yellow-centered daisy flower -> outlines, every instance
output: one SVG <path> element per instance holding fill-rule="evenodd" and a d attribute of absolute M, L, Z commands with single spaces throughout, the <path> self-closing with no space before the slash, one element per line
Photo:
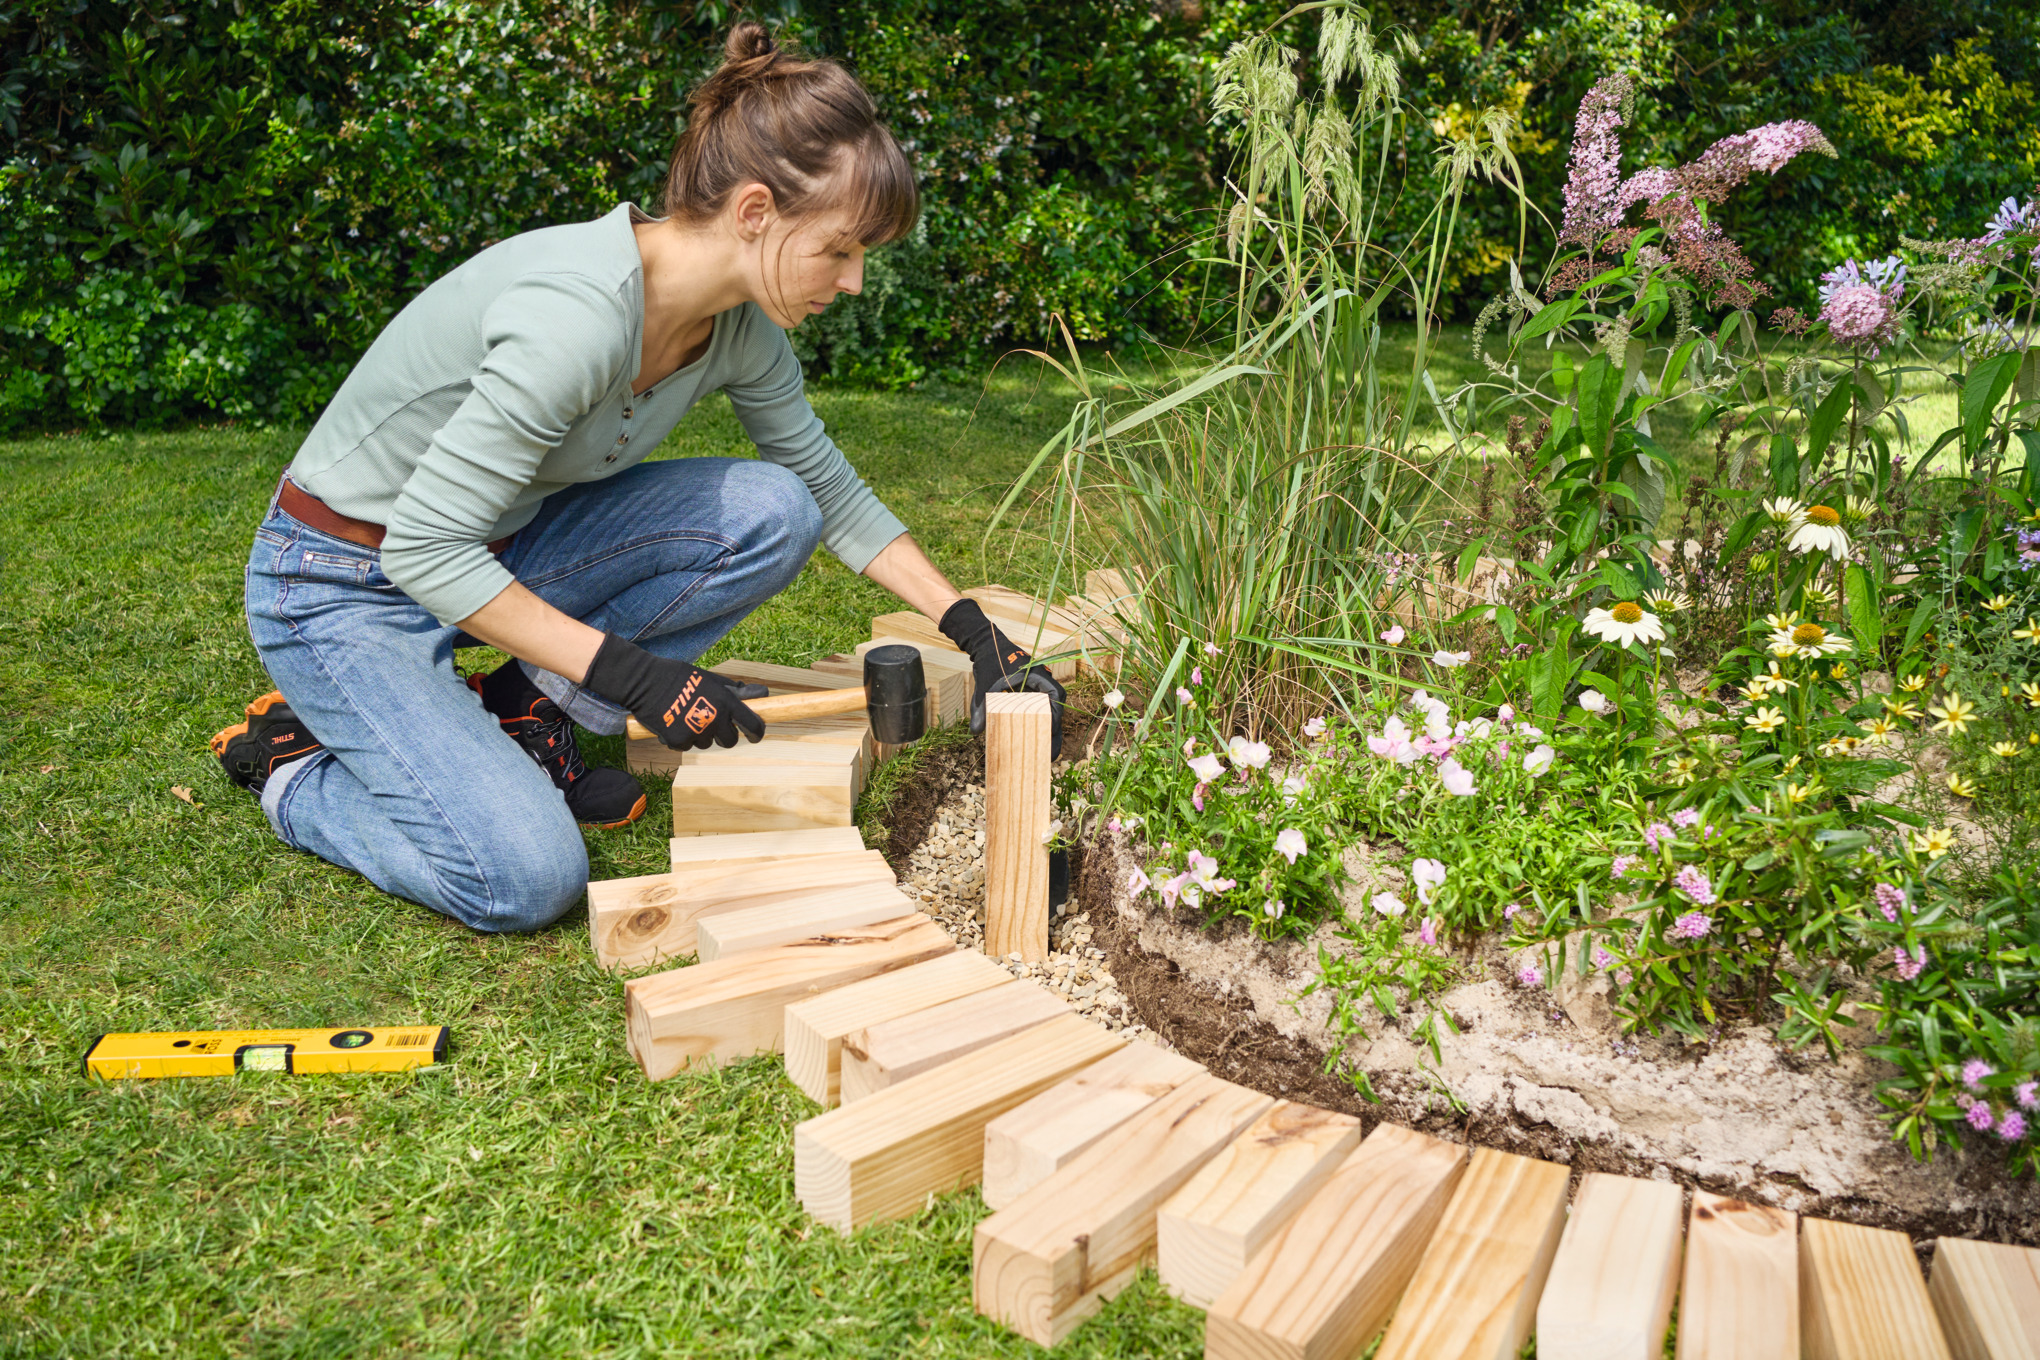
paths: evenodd
<path fill-rule="evenodd" d="M 1760 675 L 1739 690 L 1742 695 L 1753 703 L 1760 702 L 1770 694 L 1770 687 Z"/>
<path fill-rule="evenodd" d="M 1765 627 L 1771 631 L 1789 630 L 1797 625 L 1800 620 L 1797 611 L 1787 611 L 1782 613 L 1767 614 L 1763 622 Z"/>
<path fill-rule="evenodd" d="M 1755 730 L 1767 734 L 1784 725 L 1786 720 L 1781 710 L 1775 707 L 1759 707 L 1756 711 L 1745 719 L 1746 725 Z"/>
<path fill-rule="evenodd" d="M 1976 791 L 1973 782 L 1957 772 L 1950 772 L 1946 778 L 1946 785 L 1950 792 L 1956 796 L 1967 799 L 1974 799 Z"/>
<path fill-rule="evenodd" d="M 1909 701 L 1888 696 L 1884 696 L 1881 701 L 1887 712 L 1894 718 L 1908 720 L 1916 720 L 1921 717 L 1921 711 L 1918 706 Z"/>
<path fill-rule="evenodd" d="M 1950 691 L 1944 696 L 1942 704 L 1929 704 L 1927 712 L 1937 719 L 1930 730 L 1948 732 L 1952 734 L 1964 732 L 1968 724 L 1975 720 L 1975 706 L 1962 698 L 1957 692 Z"/>
<path fill-rule="evenodd" d="M 1609 608 L 1590 609 L 1583 623 L 1583 631 L 1602 640 L 1625 646 L 1638 642 L 1660 642 L 1666 637 L 1659 619 L 1632 601 L 1621 601 Z"/>
<path fill-rule="evenodd" d="M 1897 724 L 1885 717 L 1878 717 L 1870 720 L 1864 724 L 1866 732 L 1871 738 L 1882 738 L 1887 737 L 1898 730 Z"/>
<path fill-rule="evenodd" d="M 1926 831 L 1914 834 L 1910 839 L 1911 848 L 1917 853 L 1925 854 L 1930 860 L 1935 860 L 1947 854 L 1957 844 L 1952 828 L 1933 828 Z"/>
<path fill-rule="evenodd" d="M 2029 682 L 2022 683 L 2019 689 L 2019 695 L 2031 707 L 2040 708 L 2040 682 Z"/>
<path fill-rule="evenodd" d="M 1677 787 L 1691 784 L 1696 776 L 1699 764 L 1696 758 L 1688 756 L 1682 756 L 1671 760 L 1668 769 L 1668 780 Z"/>
<path fill-rule="evenodd" d="M 1919 693 L 1928 687 L 1930 681 L 1928 677 L 1922 674 L 1908 676 L 1898 682 L 1898 688 L 1902 691 L 1908 693 Z"/>
<path fill-rule="evenodd" d="M 1651 608 L 1661 614 L 1685 612 L 1693 606 L 1689 596 L 1681 591 L 1668 589 L 1646 593 L 1644 600 Z"/>
<path fill-rule="evenodd" d="M 1783 675 L 1776 660 L 1767 663 L 1767 672 L 1757 678 L 1771 691 L 1781 694 L 1798 687 L 1800 682 Z"/>
<path fill-rule="evenodd" d="M 2020 748 L 2015 742 L 2001 740 L 1992 744 L 1989 749 L 1993 754 L 2003 758 L 2010 758 L 2020 754 Z"/>
<path fill-rule="evenodd" d="M 1771 635 L 1769 649 L 1775 656 L 1802 659 L 1818 659 L 1827 656 L 1845 654 L 1853 649 L 1848 639 L 1831 634 L 1819 624 L 1809 622 L 1798 625 L 1788 632 L 1781 630 Z"/>
<path fill-rule="evenodd" d="M 1829 506 L 1816 504 L 1806 508 L 1803 520 L 1794 531 L 1787 544 L 1789 551 L 1802 555 L 1812 552 L 1824 553 L 1836 559 L 1846 557 L 1850 547 L 1849 535 L 1842 527 L 1840 513 Z"/>
<path fill-rule="evenodd" d="M 2009 595 L 1999 594 L 1982 603 L 1984 608 L 1994 613 L 2000 613 L 2009 608 L 2013 601 Z"/>
<path fill-rule="evenodd" d="M 2028 616 L 2024 628 L 2013 629 L 2012 636 L 2016 639 L 2024 640 L 2031 643 L 2040 644 L 2040 625 L 2032 616 Z"/>
<path fill-rule="evenodd" d="M 1819 794 L 1820 788 L 1818 784 L 1802 785 L 1794 783 L 1787 783 L 1787 798 L 1788 802 L 1796 805 L 1807 801 Z"/>
<path fill-rule="evenodd" d="M 1797 501 L 1783 497 L 1766 500 L 1762 508 L 1773 524 L 1782 528 L 1798 526 L 1806 517 L 1806 509 Z"/>
<path fill-rule="evenodd" d="M 1847 678 L 1851 673 L 1851 669 L 1846 662 L 1837 661 L 1830 666 L 1828 673 L 1830 678 L 1838 681 Z"/>

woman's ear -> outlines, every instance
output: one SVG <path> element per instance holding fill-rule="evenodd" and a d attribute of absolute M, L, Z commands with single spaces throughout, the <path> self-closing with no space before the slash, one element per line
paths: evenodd
<path fill-rule="evenodd" d="M 770 226 L 776 215 L 772 192 L 766 185 L 754 181 L 740 186 L 730 197 L 729 208 L 739 238 L 747 242 L 757 241 Z"/>

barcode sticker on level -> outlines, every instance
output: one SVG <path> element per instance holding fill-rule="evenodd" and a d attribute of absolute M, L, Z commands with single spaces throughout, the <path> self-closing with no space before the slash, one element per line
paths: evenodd
<path fill-rule="evenodd" d="M 387 1047 L 404 1047 L 423 1046 L 433 1037 L 431 1032 L 415 1032 L 392 1035 L 387 1041 Z"/>

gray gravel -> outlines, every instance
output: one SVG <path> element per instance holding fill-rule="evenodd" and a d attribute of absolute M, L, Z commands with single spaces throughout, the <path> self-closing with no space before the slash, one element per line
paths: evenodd
<path fill-rule="evenodd" d="M 985 872 L 984 867 L 984 793 L 982 785 L 973 784 L 952 790 L 938 809 L 929 833 L 910 856 L 900 887 L 965 947 L 984 951 Z M 1129 1004 L 1104 965 L 1104 952 L 1092 944 L 1093 931 L 1085 914 L 1058 914 L 1051 919 L 1049 958 L 1038 963 L 1023 963 L 1017 953 L 999 961 L 1017 977 L 1035 979 L 1069 1002 L 1075 1010 L 1114 1031 L 1153 1039 L 1151 1033 L 1133 1017 Z"/>

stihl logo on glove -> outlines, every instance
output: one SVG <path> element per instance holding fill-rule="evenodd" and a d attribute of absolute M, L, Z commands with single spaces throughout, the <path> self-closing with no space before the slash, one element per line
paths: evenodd
<path fill-rule="evenodd" d="M 703 732 L 715 722 L 719 712 L 716 706 L 704 697 L 697 701 L 686 716 L 685 721 L 689 729 L 697 733 Z"/>
<path fill-rule="evenodd" d="M 672 703 L 663 714 L 663 721 L 669 728 L 675 723 L 683 709 L 699 687 L 700 678 L 698 673 L 689 678 Z M 713 721 L 714 711 L 712 704 L 709 709 L 710 720 Z M 690 713 L 688 721 L 692 727 L 694 715 Z M 699 732 L 699 726 L 693 729 Z"/>

